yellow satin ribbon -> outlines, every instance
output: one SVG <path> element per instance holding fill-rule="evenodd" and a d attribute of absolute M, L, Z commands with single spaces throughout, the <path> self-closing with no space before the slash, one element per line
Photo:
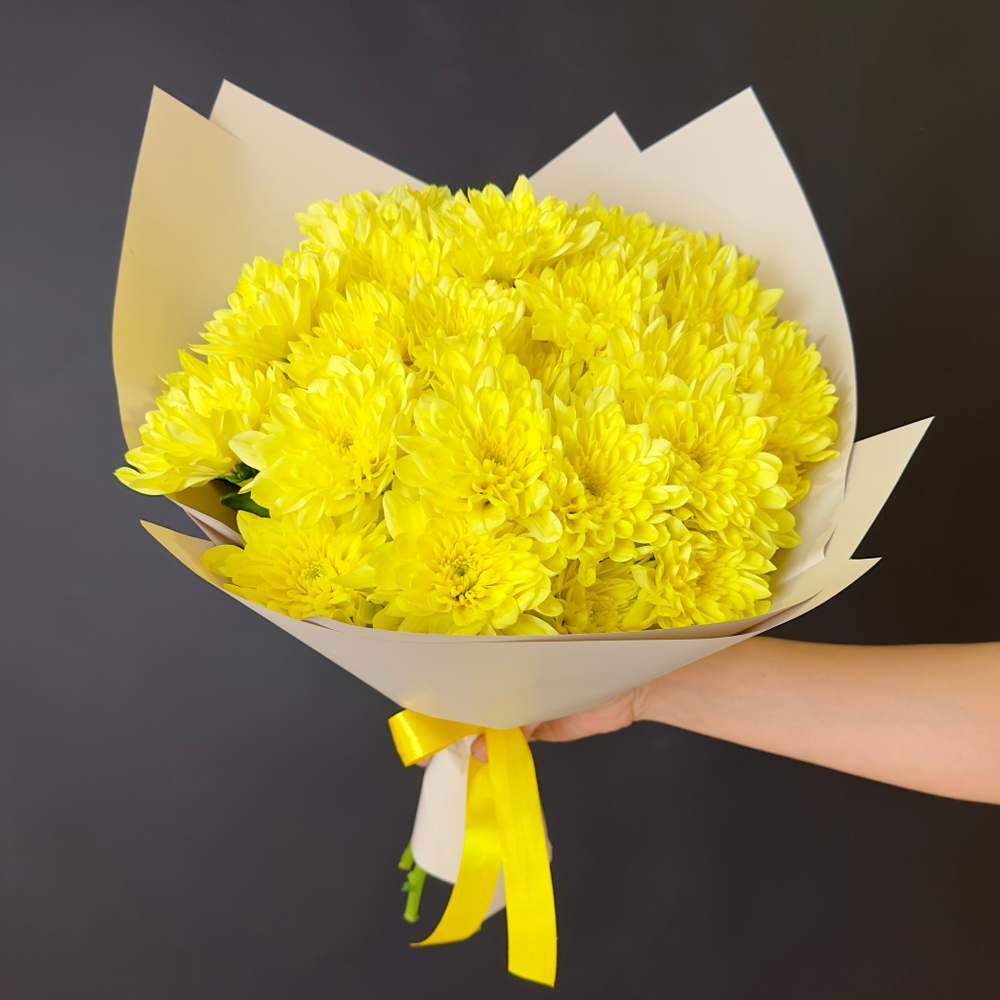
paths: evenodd
<path fill-rule="evenodd" d="M 396 748 L 407 767 L 427 758 L 464 737 L 486 735 L 488 763 L 484 764 L 470 756 L 467 783 L 466 826 L 458 877 L 443 916 L 432 934 L 417 945 L 430 945 L 466 939 L 479 930 L 503 867 L 508 933 L 508 970 L 515 975 L 551 986 L 555 981 L 557 950 L 555 907 L 542 816 L 532 755 L 520 729 L 499 730 L 453 722 L 406 710 L 388 719 Z"/>

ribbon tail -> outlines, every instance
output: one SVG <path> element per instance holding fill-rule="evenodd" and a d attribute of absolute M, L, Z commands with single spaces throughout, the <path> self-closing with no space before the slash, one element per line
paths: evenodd
<path fill-rule="evenodd" d="M 445 943 L 466 939 L 478 931 L 495 890 L 501 866 L 500 839 L 493 804 L 493 792 L 486 766 L 470 756 L 467 783 L 466 826 L 459 872 L 445 911 L 438 925 L 428 938 L 412 945 L 419 946 Z"/>
<path fill-rule="evenodd" d="M 553 890 L 536 777 L 531 752 L 520 729 L 500 730 L 486 729 L 486 738 L 494 805 L 501 842 L 500 846 L 506 896 L 508 936 L 508 969 L 515 975 L 551 986 L 555 980 L 557 955 L 557 932 Z"/>

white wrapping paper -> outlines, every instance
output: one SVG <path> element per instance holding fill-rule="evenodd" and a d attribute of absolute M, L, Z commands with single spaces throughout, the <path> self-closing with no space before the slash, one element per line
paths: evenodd
<path fill-rule="evenodd" d="M 789 620 L 834 596 L 877 562 L 850 558 L 889 494 L 930 421 L 915 424 L 854 444 L 856 393 L 851 335 L 836 279 L 804 194 L 756 98 L 748 89 L 641 153 L 614 114 L 533 176 L 539 196 L 553 194 L 577 203 L 596 190 L 604 202 L 695 230 L 715 231 L 762 261 L 758 274 L 763 284 L 787 290 L 776 312 L 806 324 L 839 391 L 840 457 L 812 471 L 812 488 L 795 510 L 802 543 L 779 562 L 772 607 L 763 617 L 718 625 L 620 634 L 526 637 L 466 637 L 383 632 L 320 619 L 298 621 L 234 597 L 407 709 L 471 724 L 505 729 L 574 712 Z M 277 259 L 299 240 L 294 214 L 316 200 L 366 188 L 379 195 L 395 184 L 422 182 L 226 83 L 208 121 L 157 89 L 153 97 L 136 173 L 125 236 L 114 315 L 114 361 L 124 433 L 130 448 L 138 443 L 137 429 L 159 393 L 159 376 L 177 369 L 177 350 L 190 344 L 214 310 L 223 306 L 243 263 L 258 255 Z M 414 857 L 431 874 L 453 881 L 461 851 L 466 747 L 455 747 L 428 768 L 414 833 Z M 235 541 L 234 522 L 211 484 L 174 496 L 203 531 L 206 541 L 146 523 L 151 534 L 195 573 L 218 588 L 225 582 L 203 569 L 198 558 L 212 544 Z M 503 903 L 501 885 L 490 912 Z"/>

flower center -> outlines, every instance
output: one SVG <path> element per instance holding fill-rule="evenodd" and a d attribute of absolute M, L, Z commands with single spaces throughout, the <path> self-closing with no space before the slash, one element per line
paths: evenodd
<path fill-rule="evenodd" d="M 313 560 L 306 568 L 303 573 L 303 576 L 306 581 L 312 582 L 326 576 L 329 571 L 329 567 L 326 562 L 319 560 Z"/>
<path fill-rule="evenodd" d="M 711 463 L 714 456 L 711 447 L 702 442 L 698 442 L 686 451 L 688 458 L 697 465 L 699 469 Z"/>
<path fill-rule="evenodd" d="M 605 596 L 598 596 L 589 599 L 587 609 L 588 619 L 591 624 L 600 625 L 608 622 L 614 618 L 617 609 L 616 602 L 610 598 Z"/>

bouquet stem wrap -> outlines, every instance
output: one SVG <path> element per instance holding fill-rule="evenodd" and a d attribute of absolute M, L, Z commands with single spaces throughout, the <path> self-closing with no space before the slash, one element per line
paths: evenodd
<path fill-rule="evenodd" d="M 415 764 L 465 737 L 484 735 L 487 743 L 488 764 L 470 757 L 467 782 L 466 823 L 459 874 L 442 919 L 430 936 L 416 945 L 438 944 L 466 939 L 479 930 L 491 900 L 502 866 L 507 900 L 508 970 L 516 976 L 554 986 L 557 954 L 557 939 L 554 900 L 544 828 L 532 755 L 520 728 L 494 729 L 439 719 L 408 710 L 388 719 L 397 751 L 406 767 Z"/>

